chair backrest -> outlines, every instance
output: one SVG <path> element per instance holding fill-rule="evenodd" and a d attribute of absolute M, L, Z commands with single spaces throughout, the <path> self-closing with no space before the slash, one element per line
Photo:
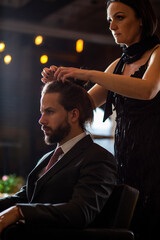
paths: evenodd
<path fill-rule="evenodd" d="M 138 190 L 134 188 L 124 184 L 119 184 L 121 185 L 116 185 L 111 195 L 106 204 L 102 210 L 102 211 L 96 219 L 93 225 L 94 227 L 117 228 L 123 228 L 128 229 L 130 225 L 133 215 L 138 198 L 139 194 Z"/>

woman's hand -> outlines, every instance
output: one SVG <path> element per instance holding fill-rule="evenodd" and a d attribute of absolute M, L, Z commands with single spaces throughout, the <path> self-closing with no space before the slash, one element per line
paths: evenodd
<path fill-rule="evenodd" d="M 53 81 L 64 81 L 72 79 L 77 80 L 75 79 L 81 80 L 86 82 L 89 81 L 89 77 L 91 72 L 92 71 L 86 70 L 70 67 L 58 67 L 53 65 L 49 68 L 44 68 L 41 74 L 42 74 L 42 79 L 41 79 L 43 83 L 45 83 Z"/>
<path fill-rule="evenodd" d="M 54 74 L 54 78 L 59 81 L 62 81 L 63 82 L 67 80 L 72 79 L 76 80 L 76 79 L 84 81 L 86 81 L 86 82 L 90 80 L 89 78 L 91 71 L 87 70 L 80 69 L 71 67 L 61 67 L 57 68 L 57 69 Z"/>
<path fill-rule="evenodd" d="M 54 66 L 50 66 L 50 68 L 44 68 L 42 72 L 41 73 L 42 77 L 41 80 L 43 83 L 52 82 L 50 81 L 55 81 L 56 80 L 54 76 L 55 71 L 57 70 L 57 66 L 56 66 L 52 65 Z"/>

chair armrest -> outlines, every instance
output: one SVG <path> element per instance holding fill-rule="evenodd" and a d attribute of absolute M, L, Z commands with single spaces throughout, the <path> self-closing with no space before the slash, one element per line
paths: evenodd
<path fill-rule="evenodd" d="M 111 229 L 103 228 L 101 229 L 88 229 L 82 230 L 82 235 L 84 238 L 82 239 L 88 239 L 97 240 L 101 239 L 102 240 L 134 240 L 134 233 L 132 231 L 125 229 Z"/>

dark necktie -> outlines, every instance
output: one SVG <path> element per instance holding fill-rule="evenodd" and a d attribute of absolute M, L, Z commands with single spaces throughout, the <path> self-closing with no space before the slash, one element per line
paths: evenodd
<path fill-rule="evenodd" d="M 57 148 L 57 149 L 52 156 L 49 162 L 48 163 L 48 164 L 45 168 L 44 174 L 46 171 L 48 171 L 49 167 L 50 169 L 52 165 L 57 162 L 58 159 L 61 154 L 63 154 L 63 151 L 61 147 Z"/>

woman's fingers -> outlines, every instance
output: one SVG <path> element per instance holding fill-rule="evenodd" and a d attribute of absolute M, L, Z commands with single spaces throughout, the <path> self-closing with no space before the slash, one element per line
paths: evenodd
<path fill-rule="evenodd" d="M 73 68 L 60 67 L 58 68 L 57 69 L 54 75 L 54 77 L 57 79 L 55 80 L 61 81 L 65 81 L 69 79 L 70 78 L 74 78 L 74 73 Z"/>
<path fill-rule="evenodd" d="M 56 71 L 58 67 L 54 65 L 52 65 L 51 67 L 50 65 L 50 69 L 53 73 L 54 72 Z"/>
<path fill-rule="evenodd" d="M 52 69 L 50 68 L 44 68 L 42 72 L 41 73 L 42 77 L 41 80 L 43 83 L 52 82 L 50 81 L 55 81 L 54 74 L 55 70 L 54 72 L 52 67 Z"/>
<path fill-rule="evenodd" d="M 74 79 L 78 79 L 83 81 L 87 81 L 88 79 L 87 75 L 88 71 L 71 67 L 58 67 L 53 65 L 49 67 L 51 68 L 44 68 L 41 74 L 42 74 L 42 79 L 41 79 L 43 83 L 46 83 L 52 81 L 63 81 L 63 82 L 67 80 Z"/>

